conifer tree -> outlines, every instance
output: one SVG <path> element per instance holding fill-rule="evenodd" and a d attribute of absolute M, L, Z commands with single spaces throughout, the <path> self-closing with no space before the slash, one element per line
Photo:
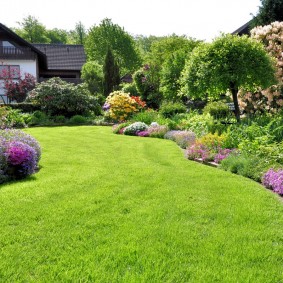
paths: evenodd
<path fill-rule="evenodd" d="M 120 83 L 120 76 L 119 67 L 116 61 L 115 60 L 113 53 L 109 47 L 106 54 L 104 65 L 103 67 L 104 81 L 104 95 L 107 96 L 112 92 L 117 89 Z"/>

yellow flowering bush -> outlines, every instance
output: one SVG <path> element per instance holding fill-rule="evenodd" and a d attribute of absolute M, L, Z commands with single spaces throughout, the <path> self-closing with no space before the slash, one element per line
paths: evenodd
<path fill-rule="evenodd" d="M 226 137 L 222 135 L 208 133 L 208 134 L 205 135 L 198 139 L 197 140 L 198 143 L 205 145 L 208 149 L 213 150 L 213 149 L 222 148 L 225 141 Z"/>
<path fill-rule="evenodd" d="M 121 91 L 115 91 L 111 93 L 110 93 L 108 97 L 106 98 L 106 102 L 109 106 L 108 114 L 110 118 L 115 119 L 113 120 L 118 120 L 119 122 L 124 121 L 130 116 L 134 113 L 139 111 L 139 106 L 135 99 L 132 98 L 129 93 L 125 93 Z"/>

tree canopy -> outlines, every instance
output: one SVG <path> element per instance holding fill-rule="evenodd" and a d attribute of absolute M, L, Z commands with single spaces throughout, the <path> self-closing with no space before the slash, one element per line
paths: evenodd
<path fill-rule="evenodd" d="M 259 11 L 258 13 L 253 20 L 253 26 L 263 25 L 267 25 L 273 22 L 278 21 L 283 21 L 283 0 L 261 0 L 261 6 L 259 7 Z"/>
<path fill-rule="evenodd" d="M 232 95 L 235 108 L 235 113 L 238 121 L 240 116 L 237 94 L 240 88 L 253 91 L 261 87 L 265 88 L 275 83 L 275 72 L 274 61 L 265 50 L 262 44 L 246 36 L 239 37 L 239 36 L 227 34 L 216 39 L 211 43 L 203 44 L 193 50 L 192 54 L 186 64 L 182 77 L 182 83 L 183 85 L 182 92 L 192 97 L 201 97 L 207 94 L 218 98 L 220 94 L 230 91 Z"/>
<path fill-rule="evenodd" d="M 100 64 L 104 64 L 104 59 L 109 48 L 111 49 L 122 72 L 123 73 L 133 72 L 135 70 L 140 66 L 141 62 L 141 57 L 137 47 L 133 38 L 122 28 L 118 25 L 113 23 L 110 19 L 105 19 L 97 26 L 93 26 L 90 30 L 85 45 L 89 61 L 90 60 L 96 61 Z"/>

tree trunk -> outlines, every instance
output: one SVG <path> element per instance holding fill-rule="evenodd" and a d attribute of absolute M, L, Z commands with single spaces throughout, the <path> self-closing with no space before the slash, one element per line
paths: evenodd
<path fill-rule="evenodd" d="M 238 123 L 239 121 L 240 123 L 240 111 L 239 107 L 237 93 L 238 95 L 238 89 L 235 83 L 234 82 L 230 82 L 230 90 L 232 93 L 233 100 L 235 109 L 235 115 Z"/>

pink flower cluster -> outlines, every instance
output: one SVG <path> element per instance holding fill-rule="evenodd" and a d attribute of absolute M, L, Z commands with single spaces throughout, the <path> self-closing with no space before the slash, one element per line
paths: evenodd
<path fill-rule="evenodd" d="M 262 184 L 266 187 L 281 195 L 283 195 L 283 169 L 276 171 L 273 169 L 269 169 L 264 175 L 262 179 Z"/>

